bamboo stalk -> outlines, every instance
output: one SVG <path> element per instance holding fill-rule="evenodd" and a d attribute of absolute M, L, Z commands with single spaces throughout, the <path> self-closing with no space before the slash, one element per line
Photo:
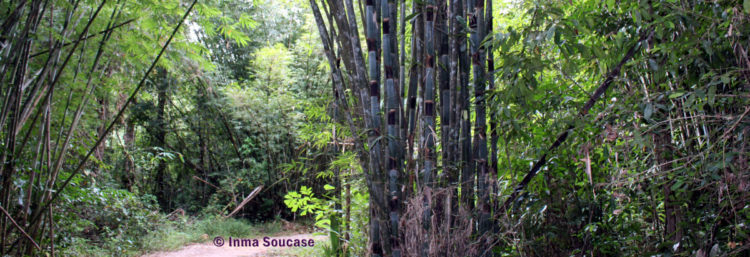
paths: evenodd
<path fill-rule="evenodd" d="M 477 180 L 477 207 L 474 214 L 478 220 L 477 235 L 481 235 L 489 231 L 490 224 L 489 223 L 490 213 L 488 187 L 488 174 L 486 129 L 486 117 L 485 80 L 485 50 L 482 44 L 485 34 L 485 29 L 486 23 L 484 19 L 484 0 L 475 0 L 473 8 L 474 13 L 471 17 L 470 24 L 472 31 L 472 63 L 474 75 L 474 80 L 476 120 L 474 130 L 474 152 L 475 172 Z M 487 256 L 487 242 L 482 241 L 480 249 L 483 251 L 480 256 Z"/>
<path fill-rule="evenodd" d="M 34 240 L 34 239 L 25 232 L 22 227 L 20 227 L 9 213 L 0 205 L 0 209 L 5 215 L 12 223 L 28 240 L 39 250 L 41 250 L 41 248 Z"/>
<path fill-rule="evenodd" d="M 437 7 L 434 0 L 427 0 L 425 7 L 425 20 L 424 37 L 425 41 L 424 62 L 425 67 L 424 72 L 425 83 L 424 86 L 423 119 L 423 133 L 422 137 L 425 147 L 421 150 L 424 160 L 424 167 L 422 171 L 422 194 L 424 211 L 422 217 L 422 223 L 423 235 L 427 236 L 426 240 L 422 242 L 422 247 L 421 256 L 426 257 L 431 255 L 431 251 L 430 246 L 431 242 L 430 237 L 432 209 L 431 194 L 433 183 L 433 177 L 435 162 L 435 140 L 436 136 L 435 121 L 435 57 L 435 51 L 434 47 L 435 39 L 434 30 Z"/>
<path fill-rule="evenodd" d="M 422 58 L 424 21 L 423 19 L 414 18 L 412 22 L 412 27 L 411 58 L 412 62 L 409 71 L 409 86 L 406 98 L 406 111 L 405 115 L 407 124 L 406 124 L 401 136 L 407 140 L 406 158 L 406 176 L 408 176 L 406 191 L 403 195 L 406 200 L 412 193 L 414 185 L 416 160 L 414 158 L 414 153 L 415 149 L 414 145 L 417 123 L 417 118 L 416 114 L 417 106 L 417 92 L 422 84 L 421 62 L 418 58 Z M 421 13 L 422 8 L 421 5 L 416 4 L 412 6 L 415 13 Z"/>
<path fill-rule="evenodd" d="M 473 209 L 474 168 L 473 167 L 471 134 L 470 105 L 471 98 L 469 94 L 469 74 L 470 70 L 469 55 L 467 48 L 466 27 L 464 26 L 458 29 L 459 38 L 458 42 L 460 51 L 459 56 L 459 75 L 460 95 L 458 100 L 459 108 L 460 129 L 459 141 L 461 157 L 460 196 L 461 196 L 460 203 L 468 210 Z M 463 17 L 468 17 L 470 6 L 473 6 L 470 1 L 464 5 L 463 0 L 457 0 L 458 4 L 457 8 L 462 11 Z"/>
<path fill-rule="evenodd" d="M 384 211 L 384 204 L 385 200 L 382 180 L 383 176 L 381 169 L 381 149 L 379 139 L 381 137 L 380 128 L 380 90 L 379 75 L 380 59 L 378 53 L 378 48 L 380 41 L 379 29 L 377 27 L 378 13 L 376 7 L 376 0 L 367 0 L 364 13 L 366 40 L 369 82 L 369 101 L 370 105 L 365 110 L 365 116 L 370 119 L 370 124 L 367 125 L 368 133 L 368 139 L 371 177 L 370 186 L 370 215 L 371 229 L 370 233 L 371 241 L 370 249 L 373 257 L 386 256 L 387 247 L 384 242 L 381 233 L 387 232 L 387 228 L 381 225 L 383 223 L 382 218 Z"/>
<path fill-rule="evenodd" d="M 386 125 L 388 142 L 386 160 L 386 167 L 388 171 L 388 199 L 390 227 L 389 228 L 389 239 L 391 255 L 395 257 L 401 256 L 399 229 L 400 216 L 400 196 L 401 156 L 402 141 L 399 132 L 398 119 L 400 115 L 398 100 L 399 92 L 396 80 L 396 70 L 397 60 L 394 59 L 393 49 L 397 47 L 394 43 L 395 33 L 395 26 L 391 23 L 396 23 L 391 15 L 393 12 L 388 9 L 395 5 L 392 0 L 388 0 L 388 4 L 381 4 L 383 14 L 382 27 L 383 34 L 382 51 L 386 55 L 383 57 L 386 82 L 386 90 L 385 94 L 386 100 Z"/>
<path fill-rule="evenodd" d="M 441 144 L 442 152 L 442 175 L 440 179 L 440 185 L 444 187 L 451 185 L 455 186 L 455 180 L 451 180 L 454 166 L 453 158 L 454 156 L 450 146 L 454 138 L 450 136 L 452 122 L 451 118 L 452 104 L 452 96 L 449 69 L 449 56 L 450 50 L 447 19 L 447 0 L 440 0 L 438 6 L 438 14 L 436 17 L 436 39 L 439 44 L 438 51 L 439 61 L 437 65 L 438 71 L 438 77 L 440 108 Z"/>

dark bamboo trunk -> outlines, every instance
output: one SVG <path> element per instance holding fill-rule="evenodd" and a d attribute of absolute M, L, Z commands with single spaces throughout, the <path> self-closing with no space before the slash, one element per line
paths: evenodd
<path fill-rule="evenodd" d="M 497 175 L 498 163 L 497 145 L 499 140 L 497 128 L 498 123 L 497 118 L 497 110 L 491 105 L 487 103 L 490 113 L 489 117 L 490 119 L 490 135 L 489 170 L 491 182 L 494 183 Z M 494 47 L 491 43 L 490 48 L 486 50 L 487 62 L 487 72 L 486 77 L 489 89 L 493 94 L 495 77 L 494 76 Z M 493 31 L 493 15 L 492 0 L 488 0 L 485 7 L 486 11 L 485 19 L 487 24 L 486 31 L 487 37 L 491 38 L 494 36 Z M 494 194 L 495 186 L 491 184 L 490 194 Z M 493 100 L 494 98 L 489 99 Z"/>
<path fill-rule="evenodd" d="M 339 167 L 333 167 L 334 191 L 334 200 L 335 202 L 334 207 L 335 213 L 329 217 L 331 226 L 331 230 L 329 236 L 332 250 L 336 257 L 344 256 L 341 244 L 341 238 L 342 232 L 339 212 L 342 208 L 341 200 L 342 193 L 341 182 L 342 178 Z M 339 144 L 336 131 L 336 126 L 334 125 L 332 129 L 332 139 L 333 147 L 332 155 L 335 156 L 339 153 Z M 334 110 L 332 117 L 334 121 L 338 120 L 338 110 Z M 335 85 L 333 91 L 336 92 Z"/>
<path fill-rule="evenodd" d="M 437 79 L 439 90 L 440 132 L 442 156 L 441 155 L 442 170 L 439 174 L 437 186 L 442 189 L 447 187 L 456 185 L 456 181 L 452 180 L 453 168 L 453 156 L 450 146 L 453 139 L 450 135 L 451 127 L 452 97 L 451 97 L 449 73 L 449 56 L 450 51 L 449 46 L 448 13 L 448 0 L 438 0 L 436 9 L 437 13 L 435 19 L 435 39 L 438 44 L 438 51 L 439 61 L 436 65 L 438 74 Z M 436 216 L 434 219 L 436 221 L 435 230 L 442 234 L 448 235 L 451 233 L 452 213 L 452 205 L 451 198 L 437 197 L 433 205 L 433 209 Z M 437 249 L 436 253 L 443 256 L 448 255 L 450 250 L 443 247 L 442 249 Z"/>
<path fill-rule="evenodd" d="M 166 106 L 168 99 L 167 90 L 169 86 L 169 75 L 163 70 L 159 73 L 162 80 L 158 87 L 157 100 L 157 115 L 155 120 L 157 125 L 154 132 L 155 145 L 159 145 L 162 149 L 166 149 L 166 130 L 164 125 L 166 124 Z M 156 169 L 155 177 L 156 181 L 155 195 L 162 210 L 170 211 L 169 201 L 167 193 L 168 187 L 168 181 L 166 171 L 167 165 L 164 159 L 160 159 Z"/>
<path fill-rule="evenodd" d="M 438 83 L 440 91 L 439 99 L 440 101 L 440 114 L 442 161 L 442 172 L 439 180 L 441 188 L 450 185 L 455 180 L 450 180 L 449 174 L 453 172 L 451 170 L 453 163 L 452 159 L 453 157 L 450 146 L 453 138 L 449 136 L 451 128 L 451 113 L 452 107 L 449 74 L 449 45 L 447 17 L 447 0 L 439 0 L 437 9 L 438 13 L 436 17 L 435 28 L 436 33 L 435 38 L 439 45 L 438 49 L 439 63 L 437 64 L 438 74 Z"/>
<path fill-rule="evenodd" d="M 369 97 L 369 109 L 365 110 L 366 116 L 370 116 L 370 124 L 368 128 L 370 136 L 368 140 L 370 160 L 371 183 L 370 188 L 371 248 L 372 256 L 385 256 L 387 247 L 384 235 L 387 235 L 387 227 L 384 223 L 385 203 L 384 173 L 382 171 L 382 152 L 379 137 L 381 137 L 380 104 L 380 57 L 378 53 L 378 47 L 380 44 L 380 32 L 377 26 L 377 22 L 379 19 L 377 8 L 379 0 L 367 0 L 365 8 L 365 23 L 366 40 L 368 53 Z"/>
<path fill-rule="evenodd" d="M 386 165 L 388 172 L 388 194 L 389 218 L 390 222 L 389 231 L 389 243 L 392 256 L 396 257 L 401 256 L 400 239 L 399 235 L 400 197 L 401 156 L 400 155 L 403 144 L 401 140 L 398 122 L 398 118 L 401 116 L 399 110 L 399 92 L 396 75 L 397 62 L 394 49 L 397 47 L 395 39 L 395 17 L 390 16 L 394 13 L 389 9 L 395 6 L 392 0 L 388 0 L 388 4 L 381 4 L 383 16 L 382 25 L 383 38 L 382 47 L 383 58 L 386 83 L 385 87 L 386 107 L 386 126 L 388 138 L 388 147 L 387 152 Z"/>
<path fill-rule="evenodd" d="M 404 136 L 407 141 L 406 162 L 406 171 L 408 178 L 406 191 L 403 197 L 408 197 L 412 195 L 415 179 L 417 162 L 414 158 L 414 146 L 417 127 L 417 94 L 418 88 L 421 88 L 423 83 L 422 63 L 421 59 L 423 50 L 424 24 L 424 19 L 415 18 L 412 22 L 412 26 L 411 65 L 409 69 L 409 86 L 407 94 L 406 118 L 408 123 Z M 423 9 L 421 5 L 415 4 L 413 8 L 415 13 L 421 13 Z"/>
<path fill-rule="evenodd" d="M 424 210 L 422 218 L 423 232 L 428 240 L 422 242 L 422 250 L 421 255 L 425 257 L 429 256 L 431 251 L 429 238 L 431 227 L 432 204 L 431 199 L 436 156 L 435 151 L 435 143 L 437 131 L 435 125 L 435 57 L 434 43 L 435 43 L 434 29 L 437 7 L 434 0 L 426 1 L 424 16 L 425 21 L 424 34 L 425 43 L 424 56 L 425 73 L 423 116 L 423 141 L 425 148 L 422 149 L 422 154 L 424 161 L 422 173 L 422 189 Z"/>
<path fill-rule="evenodd" d="M 450 182 L 451 186 L 457 187 L 451 190 L 451 194 L 450 207 L 448 215 L 451 216 L 453 210 L 457 210 L 459 202 L 458 195 L 459 197 L 459 171 L 460 165 L 459 161 L 461 156 L 458 156 L 460 153 L 458 145 L 459 141 L 461 105 L 459 101 L 459 91 L 461 79 L 459 69 L 459 61 L 460 37 L 459 32 L 463 31 L 459 24 L 457 18 L 462 12 L 462 0 L 450 0 L 448 17 L 449 35 L 449 73 L 449 99 L 444 99 L 444 101 L 450 101 L 450 120 L 448 145 L 444 146 L 450 153 L 449 157 L 450 161 L 449 166 L 444 167 L 444 171 L 447 172 L 447 178 Z M 450 224 L 451 228 L 454 225 Z"/>
<path fill-rule="evenodd" d="M 486 190 L 488 196 L 485 200 L 489 206 L 489 215 L 493 214 L 497 211 L 495 207 L 497 206 L 496 200 L 493 196 L 498 195 L 497 180 L 498 158 L 497 146 L 499 137 L 497 129 L 498 125 L 497 116 L 497 109 L 493 107 L 490 103 L 495 102 L 493 97 L 487 105 L 489 109 L 490 143 L 489 160 L 487 182 L 488 187 Z M 486 50 L 487 62 L 487 73 L 485 77 L 488 85 L 489 90 L 493 95 L 494 85 L 494 45 L 491 44 Z M 488 38 L 494 37 L 493 30 L 493 15 L 492 0 L 488 0 L 485 7 L 486 11 L 485 17 L 487 26 L 485 31 Z M 491 233 L 499 233 L 500 227 L 495 223 L 490 224 Z M 491 252 L 491 256 L 497 256 L 497 254 Z M 485 221 L 489 222 L 489 218 Z"/>
<path fill-rule="evenodd" d="M 488 168 L 487 157 L 486 124 L 485 73 L 484 62 L 485 64 L 485 52 L 484 48 L 481 44 L 485 36 L 485 29 L 486 23 L 484 19 L 484 0 L 476 0 L 474 4 L 473 13 L 470 17 L 470 24 L 472 31 L 472 60 L 474 76 L 474 80 L 476 119 L 474 137 L 474 148 L 475 164 L 477 180 L 477 208 L 475 212 L 478 222 L 477 235 L 482 235 L 488 231 L 491 225 L 489 222 L 490 210 L 488 186 Z M 488 246 L 487 242 L 480 242 L 482 251 L 480 256 L 487 256 L 490 251 L 484 251 Z"/>
<path fill-rule="evenodd" d="M 127 117 L 125 124 L 125 132 L 123 136 L 124 152 L 124 157 L 123 159 L 124 165 L 122 176 L 120 180 L 130 192 L 132 192 L 132 188 L 135 182 L 135 165 L 133 156 L 130 154 L 133 149 L 136 135 L 135 130 L 135 121 L 133 117 Z"/>
<path fill-rule="evenodd" d="M 470 110 L 470 104 L 471 98 L 469 94 L 469 73 L 470 69 L 469 56 L 466 45 L 466 36 L 467 28 L 461 27 L 459 30 L 459 60 L 460 94 L 459 99 L 460 111 L 459 116 L 461 121 L 459 142 L 461 149 L 461 159 L 460 163 L 461 171 L 461 203 L 468 210 L 473 209 L 474 173 L 472 153 Z M 470 0 L 465 6 L 461 2 L 459 6 L 462 11 L 463 17 L 468 17 L 470 8 L 468 7 L 473 5 L 473 1 Z"/>

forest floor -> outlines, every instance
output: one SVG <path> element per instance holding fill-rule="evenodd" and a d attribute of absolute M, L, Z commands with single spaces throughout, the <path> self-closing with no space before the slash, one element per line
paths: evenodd
<path fill-rule="evenodd" d="M 284 240 L 288 239 L 307 240 L 313 239 L 315 242 L 315 247 L 267 247 L 263 245 L 264 238 L 257 238 L 259 242 L 259 246 L 249 247 L 230 247 L 227 242 L 221 247 L 215 245 L 214 242 L 199 243 L 186 246 L 179 250 L 175 251 L 165 251 L 152 253 L 142 256 L 145 257 L 222 257 L 245 257 L 268 256 L 316 256 L 317 249 L 320 249 L 324 242 L 327 241 L 327 236 L 307 233 L 303 234 L 295 234 L 280 236 L 269 236 L 269 240 Z"/>

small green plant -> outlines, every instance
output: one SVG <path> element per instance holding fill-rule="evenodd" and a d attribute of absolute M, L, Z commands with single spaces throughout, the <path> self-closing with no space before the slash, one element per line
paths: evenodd
<path fill-rule="evenodd" d="M 284 197 L 284 204 L 294 212 L 299 212 L 300 216 L 305 216 L 309 214 L 315 214 L 315 226 L 328 230 L 330 229 L 330 220 L 329 218 L 332 211 L 332 206 L 333 202 L 315 197 L 315 196 L 310 187 L 302 186 L 299 191 L 289 191 Z M 333 190 L 333 186 L 326 185 L 325 190 Z"/>

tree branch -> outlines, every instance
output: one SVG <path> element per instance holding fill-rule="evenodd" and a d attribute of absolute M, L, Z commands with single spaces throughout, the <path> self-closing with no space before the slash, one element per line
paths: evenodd
<path fill-rule="evenodd" d="M 128 24 L 134 21 L 135 21 L 135 19 L 131 19 L 124 22 L 102 31 L 86 36 L 75 41 L 69 42 L 62 45 L 62 47 L 65 47 L 75 43 L 77 43 L 81 41 L 87 40 L 101 34 L 105 34 L 115 29 Z M 38 56 L 49 52 L 49 50 L 44 50 L 33 54 L 28 58 L 33 58 Z"/>

